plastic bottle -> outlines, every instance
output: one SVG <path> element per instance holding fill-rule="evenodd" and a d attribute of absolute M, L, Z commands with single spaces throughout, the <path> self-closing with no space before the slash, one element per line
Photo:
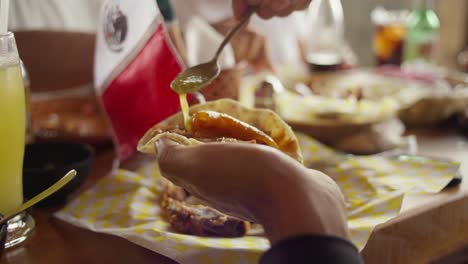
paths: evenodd
<path fill-rule="evenodd" d="M 409 28 L 406 36 L 405 45 L 405 62 L 421 61 L 429 62 L 433 62 L 434 58 L 434 53 L 439 36 L 440 22 L 438 17 L 433 8 L 433 0 L 417 0 L 417 8 L 412 11 L 408 19 L 408 24 Z"/>

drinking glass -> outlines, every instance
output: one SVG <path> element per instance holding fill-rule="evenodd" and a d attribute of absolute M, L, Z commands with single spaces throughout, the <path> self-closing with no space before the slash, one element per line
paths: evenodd
<path fill-rule="evenodd" d="M 25 95 L 22 75 L 20 65 L 19 55 L 17 50 L 15 38 L 13 33 L 8 32 L 6 35 L 0 35 L 0 214 L 5 215 L 12 211 L 23 203 L 22 172 L 25 145 L 26 121 Z M 34 219 L 27 213 L 22 213 L 9 221 L 7 229 L 8 233 L 5 247 L 10 247 L 20 243 L 28 238 L 34 227 Z"/>
<path fill-rule="evenodd" d="M 404 10 L 389 10 L 379 7 L 372 11 L 371 17 L 375 27 L 373 39 L 373 49 L 377 65 L 401 65 L 404 58 L 404 51 L 405 39 L 407 32 L 407 24 L 408 11 Z"/>

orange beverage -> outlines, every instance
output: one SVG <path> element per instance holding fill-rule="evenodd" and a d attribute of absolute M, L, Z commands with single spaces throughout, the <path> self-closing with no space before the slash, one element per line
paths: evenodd
<path fill-rule="evenodd" d="M 404 48 L 407 31 L 407 19 L 409 12 L 405 10 L 389 10 L 379 7 L 372 11 L 371 16 L 375 26 L 375 30 L 373 40 L 373 49 L 377 65 L 391 64 L 392 65 L 401 65 L 404 59 Z"/>
<path fill-rule="evenodd" d="M 396 65 L 400 65 L 403 61 L 404 49 L 404 41 L 406 34 L 406 26 L 399 24 L 391 24 L 389 25 L 378 25 L 375 32 L 373 42 L 373 48 L 376 59 L 376 63 L 379 65 L 388 64 Z"/>

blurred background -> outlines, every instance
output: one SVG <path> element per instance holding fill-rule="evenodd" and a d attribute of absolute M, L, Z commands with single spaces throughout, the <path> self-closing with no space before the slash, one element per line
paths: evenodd
<path fill-rule="evenodd" d="M 14 0 L 11 4 L 10 30 L 16 32 L 18 45 L 23 59 L 29 71 L 32 85 L 31 90 L 37 91 L 67 88 L 90 84 L 92 80 L 93 57 L 94 47 L 94 33 L 98 26 L 98 16 L 103 0 L 88 0 L 84 1 L 64 0 Z M 391 10 L 405 9 L 410 10 L 420 1 L 392 0 L 348 0 L 342 2 L 344 13 L 346 38 L 359 59 L 360 64 L 364 66 L 372 66 L 375 61 L 372 51 L 372 39 L 375 27 L 371 20 L 371 11 L 379 5 Z M 457 55 L 468 43 L 468 0 L 434 0 L 434 8 L 440 18 L 440 42 L 437 51 L 437 61 L 442 65 L 453 68 L 457 67 Z M 53 73 L 56 78 L 47 78 Z"/>
<path fill-rule="evenodd" d="M 345 30 L 346 37 L 357 54 L 360 60 L 363 65 L 374 65 L 374 60 L 372 51 L 372 37 L 374 30 L 374 26 L 371 21 L 370 14 L 373 9 L 378 6 L 382 6 L 388 9 L 413 9 L 419 1 L 397 0 L 357 0 L 353 1 L 342 1 L 344 12 L 346 31 Z M 456 67 L 457 54 L 468 44 L 468 1 L 464 0 L 451 0 L 447 1 L 441 0 L 435 0 L 433 5 L 435 10 L 439 17 L 440 21 L 440 47 L 437 55 L 437 59 L 441 64 L 451 67 Z"/>
<path fill-rule="evenodd" d="M 10 29 L 16 32 L 18 45 L 24 62 L 27 66 L 31 78 L 33 91 L 50 90 L 68 88 L 91 83 L 92 75 L 94 44 L 94 33 L 97 28 L 100 7 L 104 1 L 100 0 L 75 1 L 67 0 L 47 0 L 48 4 L 44 4 L 45 1 L 25 0 L 14 0 L 11 4 Z M 406 9 L 411 10 L 420 1 L 390 0 L 356 0 L 354 1 L 342 1 L 345 24 L 345 36 L 358 58 L 361 65 L 366 66 L 373 65 L 375 61 L 372 49 L 372 39 L 375 27 L 371 20 L 371 11 L 378 6 L 382 6 L 388 9 Z M 437 61 L 444 66 L 455 68 L 457 64 L 457 54 L 468 44 L 468 0 L 436 0 L 433 5 L 440 19 L 440 42 L 437 51 Z M 57 77 L 52 80 L 47 77 L 52 73 Z"/>
<path fill-rule="evenodd" d="M 32 126 L 37 138 L 60 135 L 68 139 L 79 139 L 93 143 L 110 142 L 110 132 L 94 95 L 93 84 L 93 75 L 95 43 L 95 32 L 102 27 L 99 16 L 104 0 L 12 0 L 10 7 L 10 30 L 15 32 L 18 47 L 23 61 L 29 74 L 31 94 Z M 351 56 L 349 66 L 367 67 L 376 65 L 375 42 L 377 27 L 371 18 L 372 11 L 381 6 L 389 11 L 402 10 L 409 13 L 425 3 L 436 12 L 441 26 L 437 29 L 438 39 L 435 51 L 435 64 L 441 65 L 444 69 L 467 70 L 461 65 L 460 54 L 468 45 L 468 0 L 411 0 L 347 0 L 341 2 L 344 18 L 344 40 L 335 42 L 347 43 L 347 51 Z M 245 59 L 258 72 L 276 66 L 266 57 L 278 51 L 267 53 L 264 48 L 266 39 L 270 38 L 270 46 L 275 46 L 275 41 L 284 42 L 278 47 L 286 53 L 300 46 L 295 39 L 287 40 L 290 36 L 294 38 L 295 30 L 302 36 L 320 39 L 317 32 L 304 17 L 306 12 L 298 12 L 284 20 L 280 17 L 265 22 L 254 18 L 251 24 L 262 26 L 281 27 L 282 34 L 250 31 L 244 32 L 232 42 L 236 62 Z M 179 0 L 157 0 L 165 16 L 169 33 L 173 42 L 184 59 L 187 52 L 184 46 L 191 47 L 184 38 L 187 30 L 182 22 L 180 27 L 174 21 L 187 21 L 189 15 L 184 16 L 183 7 L 207 20 L 210 26 L 222 35 L 230 26 L 230 1 L 204 0 L 191 1 Z M 233 93 L 237 93 L 244 70 L 239 63 L 236 68 L 222 75 L 213 86 L 231 86 Z M 254 45 L 260 47 L 253 58 L 246 57 Z M 198 34 L 203 31 L 199 26 L 204 23 L 193 23 L 191 28 Z M 301 50 L 301 64 L 306 60 L 304 50 Z"/>

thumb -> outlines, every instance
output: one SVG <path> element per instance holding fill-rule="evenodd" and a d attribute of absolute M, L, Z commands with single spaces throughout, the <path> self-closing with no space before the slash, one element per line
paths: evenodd
<path fill-rule="evenodd" d="M 172 181 L 176 184 L 180 184 L 180 176 L 185 172 L 189 171 L 187 164 L 191 159 L 190 154 L 185 151 L 186 146 L 182 145 L 171 139 L 167 137 L 162 137 L 155 142 L 156 158 L 162 175 Z"/>
<path fill-rule="evenodd" d="M 155 149 L 157 159 L 160 160 L 158 159 L 164 158 L 165 155 L 167 155 L 168 150 L 182 146 L 182 145 L 173 140 L 168 137 L 164 136 L 161 136 L 160 138 L 155 141 L 154 149 Z"/>

